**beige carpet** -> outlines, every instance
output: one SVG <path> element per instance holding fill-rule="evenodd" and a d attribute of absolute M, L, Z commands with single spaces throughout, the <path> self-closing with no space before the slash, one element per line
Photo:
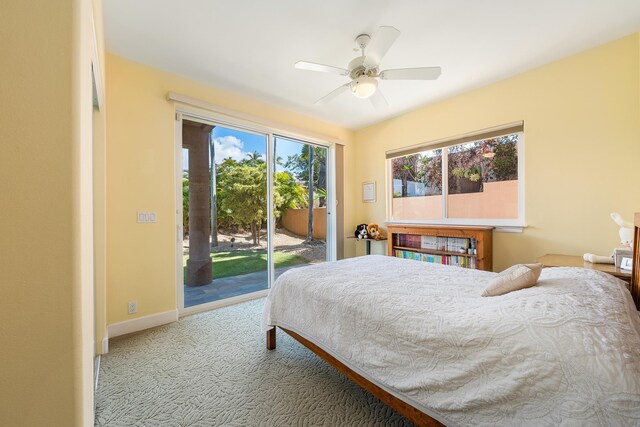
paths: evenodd
<path fill-rule="evenodd" d="M 409 422 L 347 379 L 290 337 L 279 331 L 277 349 L 269 353 L 265 348 L 264 334 L 259 329 L 264 300 L 261 299 L 185 318 L 176 323 L 136 334 L 111 340 L 109 354 L 103 357 L 96 399 L 96 426 L 364 426 L 407 426 Z"/>

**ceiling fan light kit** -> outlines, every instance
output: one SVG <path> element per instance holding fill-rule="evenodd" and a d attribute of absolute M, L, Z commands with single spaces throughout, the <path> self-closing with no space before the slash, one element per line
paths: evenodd
<path fill-rule="evenodd" d="M 372 38 L 366 34 L 361 34 L 355 38 L 356 50 L 361 50 L 361 56 L 354 58 L 349 64 L 347 69 L 303 61 L 297 61 L 294 66 L 299 69 L 348 76 L 352 79 L 350 83 L 343 84 L 315 102 L 316 105 L 322 105 L 330 101 L 349 88 L 354 96 L 363 99 L 369 97 L 374 108 L 383 108 L 388 104 L 378 88 L 378 78 L 388 80 L 436 80 L 441 73 L 440 67 L 428 67 L 386 70 L 379 72 L 379 67 L 381 60 L 400 34 L 399 30 L 389 26 L 384 26 L 379 28 Z"/>
<path fill-rule="evenodd" d="M 357 97 L 363 99 L 370 97 L 376 90 L 378 85 L 378 81 L 374 78 L 366 75 L 361 75 L 350 83 L 352 93 Z"/>

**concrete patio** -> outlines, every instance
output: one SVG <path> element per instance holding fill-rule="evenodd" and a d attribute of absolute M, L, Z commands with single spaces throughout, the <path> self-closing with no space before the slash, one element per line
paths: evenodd
<path fill-rule="evenodd" d="M 210 284 L 199 286 L 184 286 L 184 308 L 207 303 L 262 290 L 267 289 L 267 270 L 247 274 L 215 279 Z M 301 264 L 293 266 L 274 269 L 276 278 L 281 274 L 290 269 L 304 266 L 310 264 Z"/>

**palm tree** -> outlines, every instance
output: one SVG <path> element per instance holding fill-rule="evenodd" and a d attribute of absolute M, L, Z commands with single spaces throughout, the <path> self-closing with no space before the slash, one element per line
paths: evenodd
<path fill-rule="evenodd" d="M 316 147 L 310 144 L 304 144 L 299 154 L 289 156 L 285 163 L 285 167 L 294 172 L 298 180 L 306 185 L 308 194 L 308 226 L 306 242 L 311 242 L 314 240 L 313 235 L 313 219 L 314 215 L 313 210 L 314 192 L 324 191 L 319 199 L 320 206 L 326 205 L 326 156 L 327 150 L 323 147 Z"/>
<path fill-rule="evenodd" d="M 397 179 L 401 179 L 402 185 L 402 197 L 407 197 L 408 193 L 408 181 L 416 181 L 415 173 L 416 175 L 416 166 L 418 159 L 417 153 L 399 158 L 393 159 L 392 163 L 393 171 L 393 177 Z"/>
<path fill-rule="evenodd" d="M 313 180 L 314 174 L 314 153 L 315 149 L 311 148 L 308 153 L 308 171 L 309 175 L 308 194 L 308 220 L 307 237 L 305 241 L 308 243 L 313 241 L 314 239 L 313 233 L 314 229 L 313 225 L 314 217 L 313 209 L 314 203 L 313 204 L 314 198 L 313 194 L 314 190 L 313 188 L 314 186 Z"/>
<path fill-rule="evenodd" d="M 262 155 L 256 151 L 251 152 L 253 153 L 247 153 L 248 160 L 247 163 L 251 165 L 256 165 L 264 160 L 262 160 Z"/>

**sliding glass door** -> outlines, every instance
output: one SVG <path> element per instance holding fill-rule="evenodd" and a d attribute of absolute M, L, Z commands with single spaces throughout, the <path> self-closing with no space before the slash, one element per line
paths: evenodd
<path fill-rule="evenodd" d="M 327 260 L 327 203 L 328 181 L 327 176 L 328 148 L 293 139 L 276 136 L 274 140 L 274 185 L 275 205 L 274 226 L 275 234 L 273 243 L 276 266 L 274 273 L 276 278 L 285 271 L 296 266 L 323 262 Z"/>
<path fill-rule="evenodd" d="M 188 312 L 241 299 L 269 288 L 271 281 L 290 268 L 326 261 L 331 237 L 328 216 L 330 196 L 330 151 L 328 147 L 197 118 L 183 117 L 179 131 L 180 179 L 179 214 L 178 285 L 180 310 Z"/>
<path fill-rule="evenodd" d="M 267 289 L 269 284 L 268 255 L 269 239 L 267 229 L 268 210 L 267 159 L 267 135 L 184 119 L 182 137 L 183 169 L 183 291 L 185 308 L 235 297 Z"/>

